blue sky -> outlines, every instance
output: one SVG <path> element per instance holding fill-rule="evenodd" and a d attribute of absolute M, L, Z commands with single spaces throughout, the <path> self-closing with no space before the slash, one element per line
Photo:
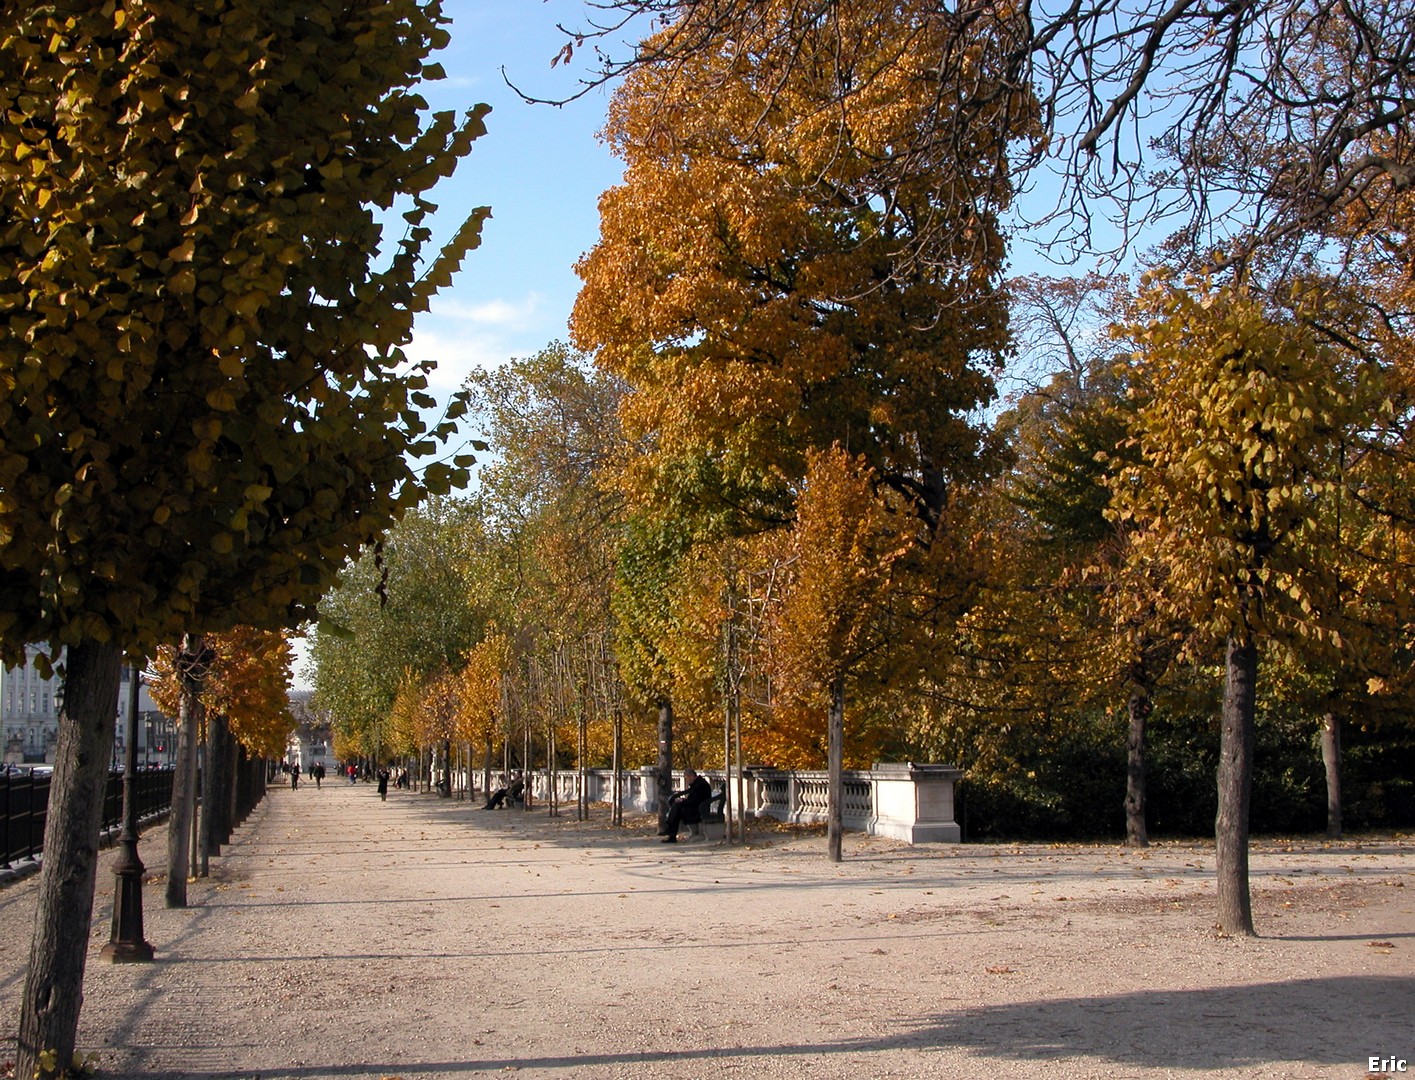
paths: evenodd
<path fill-rule="evenodd" d="M 597 140 L 609 95 L 601 90 L 561 108 L 523 103 L 503 81 L 502 70 L 529 93 L 556 98 L 574 92 L 578 68 L 549 67 L 565 40 L 555 22 L 580 25 L 585 9 L 579 0 L 444 0 L 444 12 L 453 18 L 451 45 L 438 56 L 449 78 L 423 88 L 432 108 L 463 110 L 481 101 L 492 105 L 487 132 L 451 179 L 442 181 L 433 197 L 440 207 L 434 227 L 439 238 L 449 236 L 472 208 L 489 204 L 493 216 L 484 227 L 481 246 L 467 257 L 453 283 L 418 321 L 409 357 L 439 363 L 434 389 L 444 392 L 458 387 L 471 370 L 536 352 L 550 341 L 567 337 L 566 324 L 578 285 L 572 265 L 598 238 L 598 194 L 619 180 L 620 166 Z"/>
<path fill-rule="evenodd" d="M 404 351 L 413 361 L 434 360 L 438 365 L 431 387 L 442 398 L 460 386 L 471 371 L 537 352 L 552 341 L 568 338 L 567 322 L 578 287 L 573 263 L 598 240 L 598 194 L 619 181 L 622 169 L 599 141 L 609 94 L 600 90 L 561 108 L 526 104 L 506 85 L 501 70 L 528 93 L 551 99 L 575 93 L 580 66 L 551 68 L 550 62 L 567 40 L 555 24 L 583 25 L 583 0 L 444 0 L 444 13 L 453 19 L 451 44 L 434 58 L 442 63 L 448 78 L 422 88 L 432 110 L 465 110 L 482 101 L 492 106 L 487 131 L 453 177 L 440 182 L 431 198 L 440 206 L 433 226 L 437 237 L 446 240 L 476 206 L 490 205 L 493 217 L 484 226 L 481 245 L 467 256 L 450 289 L 444 290 L 416 323 L 413 343 Z M 308 689 L 304 640 L 296 638 L 295 685 Z"/>

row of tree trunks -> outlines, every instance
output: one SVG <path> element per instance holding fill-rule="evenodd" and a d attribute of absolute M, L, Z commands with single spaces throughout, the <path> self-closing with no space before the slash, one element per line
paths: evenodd
<path fill-rule="evenodd" d="M 84 642 L 67 650 L 65 694 L 47 824 L 36 919 L 21 1010 L 16 1075 L 50 1078 L 66 1073 L 73 1060 L 96 881 L 97 856 L 114 733 L 123 654 L 119 645 Z M 198 741 L 202 723 L 200 669 L 204 661 L 201 637 L 187 637 L 183 643 L 183 686 L 169 828 L 167 906 L 186 907 L 195 803 Z M 264 791 L 264 762 L 238 770 L 236 744 L 224 723 L 214 724 L 204 798 L 202 868 Z"/>
<path fill-rule="evenodd" d="M 237 779 L 233 787 L 233 806 L 232 827 L 237 827 L 242 824 L 264 796 L 266 788 L 267 763 L 264 758 L 252 758 L 242 746 L 238 751 L 237 768 Z"/>
<path fill-rule="evenodd" d="M 218 714 L 208 717 L 206 728 L 206 748 L 205 765 L 201 775 L 201 811 L 199 841 L 199 877 L 209 876 L 211 856 L 219 854 L 223 837 L 225 800 L 224 796 L 226 773 L 228 724 L 224 716 Z"/>

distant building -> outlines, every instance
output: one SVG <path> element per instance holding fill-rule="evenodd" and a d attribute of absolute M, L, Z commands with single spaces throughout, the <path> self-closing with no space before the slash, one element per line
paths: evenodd
<path fill-rule="evenodd" d="M 59 677 L 43 678 L 35 667 L 34 658 L 43 650 L 38 646 L 27 646 L 27 664 L 0 670 L 0 722 L 4 725 L 3 762 L 7 764 L 30 763 L 53 763 L 63 697 L 63 683 Z M 144 685 L 140 685 L 138 707 L 138 759 L 141 764 L 170 764 L 173 759 L 175 723 L 158 710 Z M 125 666 L 122 673 L 115 727 L 114 763 L 121 763 L 124 759 L 131 669 Z"/>
<path fill-rule="evenodd" d="M 41 649 L 30 645 L 26 649 L 27 662 L 24 666 L 4 668 L 0 673 L 0 715 L 3 719 L 5 738 L 2 758 L 6 764 L 52 762 L 57 741 L 59 704 L 62 700 L 62 683 L 58 678 L 43 678 L 33 664 Z"/>
<path fill-rule="evenodd" d="M 317 762 L 323 763 L 328 771 L 335 763 L 332 754 L 332 734 L 330 721 L 327 713 L 314 707 L 312 690 L 296 690 L 289 693 L 290 708 L 297 722 L 296 730 L 290 735 L 287 745 L 286 761 L 290 764 L 299 764 L 302 772 L 307 772 Z"/>

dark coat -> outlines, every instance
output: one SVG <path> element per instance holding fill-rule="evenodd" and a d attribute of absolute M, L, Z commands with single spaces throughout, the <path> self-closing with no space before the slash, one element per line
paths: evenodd
<path fill-rule="evenodd" d="M 680 807 L 681 820 L 688 823 L 700 822 L 703 807 L 711 801 L 713 794 L 708 782 L 703 776 L 697 776 L 687 788 L 675 794 L 674 798 Z"/>

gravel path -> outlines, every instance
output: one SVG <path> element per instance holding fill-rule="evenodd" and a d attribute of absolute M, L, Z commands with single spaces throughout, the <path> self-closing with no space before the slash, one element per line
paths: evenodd
<path fill-rule="evenodd" d="M 108 935 L 111 885 L 105 853 L 80 1037 L 104 1076 L 429 1079 L 515 1071 L 530 1077 L 1043 1077 L 1366 1077 L 1369 1056 L 1415 1059 L 1415 839 L 1258 844 L 1251 857 L 1259 940 L 1225 940 L 1213 932 L 1212 845 L 1166 843 L 1139 854 L 1112 846 L 919 846 L 847 834 L 845 863 L 830 865 L 819 833 L 763 828 L 744 849 L 703 842 L 660 846 L 647 819 L 614 831 L 602 806 L 591 823 L 512 812 L 482 812 L 466 804 L 395 791 L 384 804 L 369 785 L 273 790 L 178 911 L 163 909 L 160 884 L 146 890 L 147 937 L 159 954 L 155 965 L 108 965 L 96 955 Z M 10 1019 L 0 1058 L 10 1057 L 33 906 L 33 880 L 0 891 L 0 924 L 11 951 L 0 963 L 0 1012 Z M 160 880 L 166 836 L 157 829 L 141 845 L 152 876 Z"/>

